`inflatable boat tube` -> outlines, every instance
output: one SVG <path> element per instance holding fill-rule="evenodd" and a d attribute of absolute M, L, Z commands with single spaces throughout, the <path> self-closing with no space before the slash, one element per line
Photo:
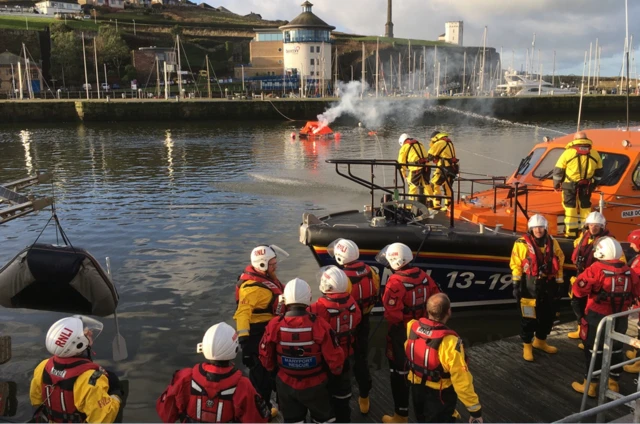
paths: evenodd
<path fill-rule="evenodd" d="M 117 306 L 119 297 L 115 287 L 96 259 L 84 249 L 75 247 L 40 244 L 35 244 L 26 248 L 0 270 L 0 306 L 8 308 L 16 308 L 90 315 L 104 317 L 112 314 Z"/>

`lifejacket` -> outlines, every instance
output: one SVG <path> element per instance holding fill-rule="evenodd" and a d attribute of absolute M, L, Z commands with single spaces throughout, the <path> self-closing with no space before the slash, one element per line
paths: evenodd
<path fill-rule="evenodd" d="M 609 302 L 611 307 L 611 313 L 617 313 L 628 307 L 632 301 L 632 284 L 631 271 L 628 267 L 620 268 L 608 267 L 611 269 L 602 269 L 604 276 L 604 281 L 601 289 L 598 293 L 595 302 L 600 303 Z"/>
<path fill-rule="evenodd" d="M 523 271 L 529 278 L 538 279 L 545 279 L 549 280 L 555 277 L 559 269 L 559 262 L 553 251 L 553 239 L 547 234 L 545 235 L 546 239 L 545 244 L 545 250 L 543 253 L 536 243 L 531 234 L 525 233 L 523 237 L 528 246 L 528 255 L 524 262 Z"/>
<path fill-rule="evenodd" d="M 450 373 L 445 372 L 440 360 L 438 350 L 444 338 L 449 335 L 459 337 L 457 333 L 444 325 L 435 321 L 426 318 L 423 318 L 413 323 L 410 329 L 405 349 L 406 356 L 408 360 L 410 368 L 414 374 L 422 379 L 422 384 L 426 384 L 427 381 L 434 382 L 438 382 L 442 379 L 450 378 Z"/>
<path fill-rule="evenodd" d="M 445 136 L 445 137 L 440 138 L 436 141 L 444 140 L 446 143 L 440 150 L 433 158 L 434 162 L 438 163 L 441 159 L 444 163 L 444 167 L 455 174 L 459 173 L 459 160 L 456 156 L 455 149 L 453 143 L 449 137 Z M 446 148 L 449 148 L 451 156 L 450 158 L 440 157 Z"/>
<path fill-rule="evenodd" d="M 429 289 L 429 278 L 423 271 L 416 267 L 394 272 L 399 278 L 405 289 L 405 293 L 403 299 L 403 309 L 404 321 L 408 323 L 408 320 L 421 318 L 426 315 L 425 311 Z"/>
<path fill-rule="evenodd" d="M 609 235 L 609 231 L 605 229 L 599 235 L 593 236 L 587 229 L 583 234 L 580 243 L 574 251 L 572 255 L 572 260 L 576 266 L 577 270 L 578 275 L 596 261 L 593 255 L 594 246 L 597 245 L 598 240 L 602 237 L 605 237 Z M 591 244 L 588 242 L 592 240 Z"/>
<path fill-rule="evenodd" d="M 221 374 L 207 372 L 203 363 L 193 366 L 190 394 L 187 406 L 186 413 L 181 418 L 181 422 L 229 423 L 234 421 L 235 417 L 235 411 L 233 399 L 236 389 L 237 384 L 242 376 L 242 372 L 233 367 L 228 372 Z"/>
<path fill-rule="evenodd" d="M 578 160 L 578 172 L 581 178 L 577 181 L 572 181 L 567 178 L 571 183 L 575 183 L 579 186 L 588 186 L 591 182 L 595 169 L 589 176 L 589 165 L 591 161 L 597 163 L 596 159 L 591 156 L 592 144 L 588 143 L 589 144 L 573 144 L 568 148 L 573 148 L 576 152 L 575 156 L 567 161 L 566 166 L 568 167 L 569 163 L 575 160 Z M 582 168 L 582 161 L 579 159 L 583 156 L 587 158 L 584 170 Z"/>
<path fill-rule="evenodd" d="M 326 308 L 330 318 L 329 324 L 335 332 L 340 345 L 344 351 L 347 357 L 353 354 L 355 339 L 354 335 L 356 328 L 354 324 L 356 311 L 357 311 L 356 302 L 348 292 L 340 296 L 330 297 L 326 294 L 317 300 Z"/>
<path fill-rule="evenodd" d="M 276 315 L 276 312 L 278 304 L 277 300 L 279 295 L 283 294 L 283 285 L 278 279 L 270 280 L 262 274 L 256 272 L 252 265 L 248 265 L 238 279 L 235 291 L 235 296 L 236 304 L 239 304 L 239 292 L 244 283 L 248 281 L 253 281 L 253 283 L 248 284 L 244 287 L 249 287 L 258 286 L 270 290 L 272 294 L 271 300 L 266 308 L 253 310 L 253 313 L 257 314 L 268 313 Z"/>
<path fill-rule="evenodd" d="M 640 274 L 640 254 L 638 254 L 633 258 L 631 259 L 629 267 L 633 270 Z"/>
<path fill-rule="evenodd" d="M 351 295 L 358 304 L 363 313 L 376 303 L 378 294 L 373 281 L 372 269 L 362 262 L 356 262 L 345 266 L 343 270 L 351 282 L 352 286 Z"/>
<path fill-rule="evenodd" d="M 313 324 L 316 320 L 316 316 L 307 312 L 294 312 L 290 311 L 285 314 L 280 316 L 277 329 L 279 332 L 279 340 L 276 346 L 277 361 L 280 368 L 283 372 L 295 378 L 302 379 L 318 375 L 325 373 L 324 362 L 320 345 L 314 341 Z M 304 316 L 303 324 L 296 327 L 290 327 L 284 318 L 299 315 Z"/>
<path fill-rule="evenodd" d="M 407 163 L 406 160 L 408 160 L 408 151 L 413 150 L 419 158 L 417 162 L 413 162 L 421 165 L 427 164 L 428 162 L 427 158 L 422 155 L 421 150 L 416 147 L 416 144 L 420 144 L 421 143 L 417 140 L 410 138 L 409 138 L 405 140 L 403 144 L 408 144 L 411 146 L 410 147 L 407 151 L 407 156 L 405 159 L 405 163 Z"/>
<path fill-rule="evenodd" d="M 50 422 L 82 423 L 86 421 L 86 414 L 79 412 L 76 407 L 74 400 L 74 385 L 78 377 L 87 371 L 93 370 L 94 374 L 91 376 L 91 380 L 96 381 L 103 373 L 101 367 L 88 359 L 75 357 L 65 358 L 54 356 L 46 363 L 42 377 L 42 383 L 41 387 L 43 403 L 42 409 L 38 408 L 37 415 L 41 410 Z"/>

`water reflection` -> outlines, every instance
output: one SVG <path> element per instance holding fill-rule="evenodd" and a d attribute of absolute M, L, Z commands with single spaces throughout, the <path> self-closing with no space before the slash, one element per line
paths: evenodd
<path fill-rule="evenodd" d="M 24 156 L 25 154 L 25 166 L 27 174 L 31 175 L 33 172 L 33 167 L 31 153 L 30 148 L 31 150 L 31 133 L 27 130 L 21 130 L 20 135 L 21 141 L 25 151 Z"/>
<path fill-rule="evenodd" d="M 291 140 L 289 124 L 250 122 L 245 123 L 133 124 L 101 124 L 28 127 L 17 141 L 18 128 L 0 127 L 0 155 L 3 159 L 0 182 L 24 177 L 30 166 L 54 171 L 58 215 L 73 245 L 86 248 L 99 260 L 110 255 L 116 285 L 121 296 L 119 313 L 121 333 L 126 337 L 130 358 L 116 365 L 109 360 L 115 325 L 106 319 L 104 333 L 96 342 L 97 360 L 129 379 L 132 389 L 124 419 L 128 421 L 156 421 L 154 402 L 176 369 L 198 362 L 195 346 L 208 326 L 222 320 L 231 323 L 235 306 L 233 286 L 255 244 L 275 243 L 292 255 L 279 269 L 283 282 L 298 276 L 307 280 L 318 295 L 315 273 L 318 268 L 309 250 L 298 242 L 298 228 L 302 212 L 310 210 L 322 214 L 361 206 L 371 200 L 367 191 L 335 175 L 334 166 L 325 162 L 327 158 L 397 158 L 399 134 L 406 132 L 421 139 L 436 126 L 453 134 L 464 170 L 487 174 L 509 174 L 537 140 L 533 128 L 475 121 L 467 123 L 448 117 L 437 117 L 426 125 L 381 128 L 375 138 L 362 129 L 336 126 L 342 134 L 342 140 Z M 0 379 L 17 381 L 20 407 L 15 419 L 26 420 L 32 416 L 27 393 L 30 377 L 37 362 L 47 356 L 43 341 L 47 329 L 61 314 L 5 309 L 0 311 L 0 333 L 14 336 L 13 360 L 0 367 Z M 18 219 L 0 227 L 0 266 L 10 260 L 19 250 L 35 239 L 50 215 L 43 213 Z M 508 335 L 517 330 L 517 319 L 500 317 L 495 332 Z M 379 330 L 374 340 L 375 357 L 383 358 L 384 330 Z M 570 122 L 540 124 L 566 132 L 575 125 Z M 487 335 L 459 328 L 464 337 L 485 340 Z M 34 194 L 51 194 L 50 186 L 33 187 Z M 55 242 L 55 235 L 47 232 L 40 241 Z M 390 184 L 393 177 L 388 173 L 385 180 Z"/>

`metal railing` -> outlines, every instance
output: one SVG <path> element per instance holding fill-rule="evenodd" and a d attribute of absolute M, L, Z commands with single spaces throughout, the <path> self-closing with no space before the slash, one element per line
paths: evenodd
<path fill-rule="evenodd" d="M 640 422 L 640 378 L 638 379 L 635 393 L 625 396 L 608 389 L 608 381 L 611 370 L 621 368 L 625 365 L 631 364 L 640 360 L 640 356 L 636 358 L 612 365 L 613 342 L 617 341 L 640 349 L 640 339 L 615 331 L 615 319 L 623 317 L 627 320 L 629 315 L 637 315 L 640 310 L 632 309 L 607 316 L 600 321 L 592 349 L 592 354 L 587 375 L 584 384 L 585 388 L 582 399 L 580 412 L 569 416 L 556 422 L 560 423 L 569 422 L 580 422 L 582 419 L 596 415 L 596 423 L 603 423 L 605 418 L 605 412 L 621 405 L 627 405 L 634 410 L 634 422 Z M 597 406 L 585 411 L 588 394 L 588 388 L 596 375 L 600 377 Z M 594 370 L 600 341 L 603 336 L 602 365 L 600 370 Z M 614 401 L 605 403 L 606 398 L 612 399 Z"/>
<path fill-rule="evenodd" d="M 421 203 L 426 205 L 429 200 L 440 201 L 448 201 L 450 227 L 454 228 L 454 218 L 455 198 L 460 203 L 460 182 L 470 182 L 473 189 L 473 184 L 483 184 L 495 187 L 499 181 L 504 184 L 506 177 L 494 177 L 486 176 L 482 178 L 464 178 L 457 174 L 453 179 L 447 167 L 425 164 L 399 163 L 395 160 L 388 160 L 328 159 L 327 163 L 335 164 L 336 173 L 345 178 L 369 189 L 371 196 L 371 211 L 376 211 L 376 191 L 383 194 L 387 200 L 399 201 L 417 197 Z M 449 175 L 442 184 L 448 188 L 448 194 L 439 195 L 415 194 L 410 194 L 405 191 L 405 178 L 402 171 L 404 167 L 438 169 L 444 175 Z M 394 171 L 393 181 L 392 185 L 381 185 L 376 182 L 375 168 L 379 166 L 383 168 L 383 176 L 385 167 L 392 167 Z M 363 177 L 354 173 L 355 167 L 368 167 L 369 179 Z M 457 181 L 457 196 L 454 188 L 453 181 Z M 395 222 L 399 218 L 395 209 Z"/>

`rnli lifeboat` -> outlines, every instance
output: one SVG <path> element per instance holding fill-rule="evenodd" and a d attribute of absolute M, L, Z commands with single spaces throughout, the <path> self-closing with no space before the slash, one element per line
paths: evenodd
<path fill-rule="evenodd" d="M 549 223 L 549 231 L 558 241 L 565 255 L 565 281 L 575 274 L 575 265 L 570 262 L 574 239 L 564 238 L 564 211 L 561 201 L 561 193 L 553 190 L 552 172 L 557 160 L 573 137 L 573 134 L 553 139 L 547 139 L 536 145 L 509 177 L 468 178 L 463 171 L 452 184 L 449 210 L 435 214 L 420 203 L 409 199 L 399 164 L 394 161 L 358 160 L 330 160 L 339 175 L 368 188 L 371 193 L 371 203 L 358 210 L 349 210 L 320 217 L 305 212 L 299 231 L 300 242 L 308 246 L 321 266 L 335 264 L 326 247 L 337 238 L 349 238 L 358 244 L 364 262 L 379 269 L 383 284 L 391 273 L 375 261 L 375 255 L 388 244 L 398 241 L 407 244 L 414 252 L 414 264 L 426 270 L 449 296 L 455 306 L 464 308 L 513 303 L 509 262 L 514 241 L 526 231 L 529 217 L 536 213 L 544 215 Z M 639 226 L 640 218 L 640 127 L 626 131 L 607 129 L 587 130 L 587 135 L 603 159 L 604 173 L 599 185 L 592 194 L 592 209 L 601 211 L 607 219 L 607 228 L 619 240 L 624 241 L 629 232 Z M 394 186 L 382 186 L 375 181 L 376 168 L 395 167 Z M 633 256 L 627 243 L 623 243 L 627 257 Z M 461 190 L 473 193 L 462 197 Z"/>

